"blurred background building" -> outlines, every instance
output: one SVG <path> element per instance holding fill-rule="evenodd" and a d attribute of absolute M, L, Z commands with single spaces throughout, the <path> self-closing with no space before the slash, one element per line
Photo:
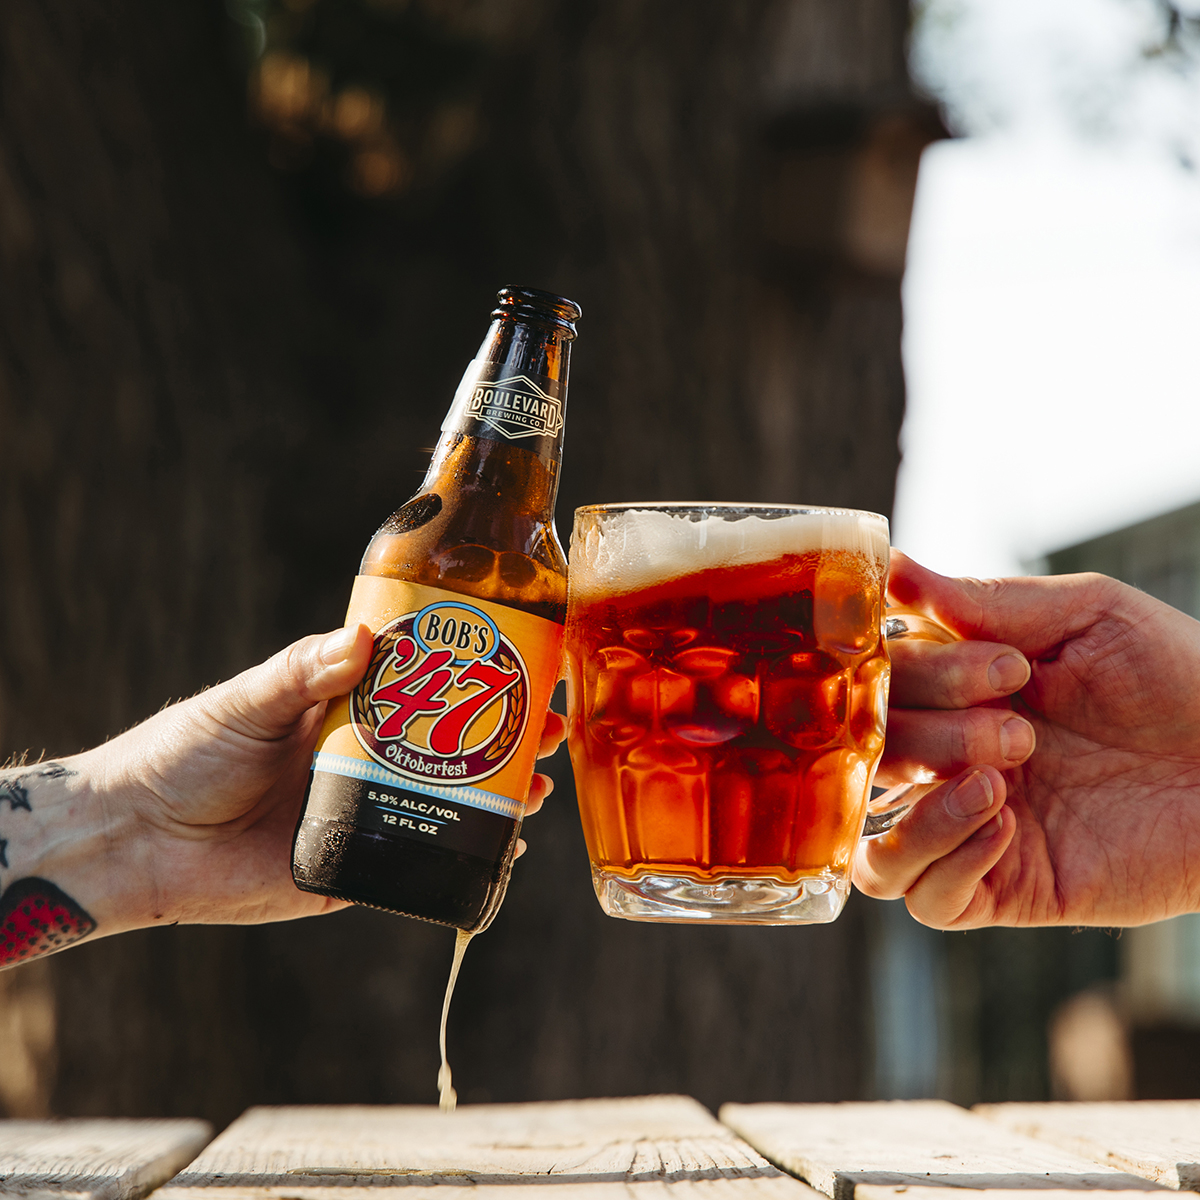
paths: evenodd
<path fill-rule="evenodd" d="M 1200 485 L 1200 362 L 1195 324 L 1200 308 L 1200 81 L 1197 56 L 1200 5 L 1136 0 L 929 0 L 917 7 L 910 63 L 959 137 L 930 146 L 922 159 L 904 287 L 907 402 L 893 531 L 894 543 L 943 573 L 982 576 L 1097 570 L 1124 580 L 1197 617 L 1200 612 Z M 948 936 L 921 929 L 896 905 L 885 907 L 875 956 L 878 1095 L 943 1095 L 965 1102 L 984 1097 L 1093 1099 L 1200 1095 L 1200 923 L 1194 916 L 1127 931 L 988 931 Z"/>
<path fill-rule="evenodd" d="M 1111 1011 L 1124 1030 L 1132 1074 L 1130 1085 L 1134 1094 L 1173 1097 L 1197 1095 L 1200 1070 L 1200 914 L 1189 915 L 1124 932 L 1118 963 L 1118 986 L 1111 996 Z M 1097 570 L 1131 584 L 1196 618 L 1200 618 L 1200 504 L 1193 504 L 1049 554 L 1045 564 L 1050 574 Z M 1099 1009 L 1093 1004 L 1093 1023 Z"/>
<path fill-rule="evenodd" d="M 582 301 L 559 522 L 584 501 L 697 497 L 841 504 L 896 513 L 896 542 L 940 570 L 994 575 L 1056 562 L 1055 552 L 1200 497 L 1195 311 L 1200 310 L 1196 13 L 1178 0 L 725 0 L 12 0 L 0 13 L 0 426 L 8 469 L 0 489 L 0 746 L 62 754 L 93 743 L 306 632 L 339 624 L 360 552 L 381 518 L 410 493 L 500 284 L 542 285 Z M 605 919 L 593 901 L 565 756 L 501 916 L 465 961 L 449 1043 L 467 1102 L 678 1090 L 717 1102 L 941 1095 L 963 1102 L 1143 1092 L 1150 1044 L 1184 1048 L 1197 1013 L 1194 924 L 1179 921 L 1119 939 L 1112 931 L 928 932 L 896 906 L 854 900 L 833 927 L 786 930 L 658 929 Z M 0 975 L 0 1105 L 9 1114 L 201 1115 L 222 1123 L 253 1102 L 429 1102 L 434 1096 L 437 1015 L 453 940 L 447 931 L 360 909 L 283 927 L 156 930 L 101 941 Z"/>
<path fill-rule="evenodd" d="M 1196 34 L 1200 5 L 1152 0 L 1010 0 L 928 0 L 918 8 L 911 62 L 918 77 L 941 99 L 947 121 L 962 137 L 932 145 L 922 159 L 905 282 L 905 370 L 909 390 L 893 534 L 895 543 L 940 571 L 986 577 L 1020 573 L 1052 551 L 1194 501 L 1200 494 L 1196 313 L 1200 311 L 1200 92 Z"/>

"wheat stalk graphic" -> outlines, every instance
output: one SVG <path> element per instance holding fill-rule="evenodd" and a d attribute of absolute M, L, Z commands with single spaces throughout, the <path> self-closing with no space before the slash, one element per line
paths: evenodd
<path fill-rule="evenodd" d="M 498 666 L 505 671 L 517 671 L 518 679 L 506 695 L 506 715 L 498 737 L 484 753 L 484 759 L 489 762 L 504 760 L 520 736 L 524 722 L 525 708 L 525 681 L 516 659 L 503 647 L 497 650 L 495 657 Z"/>
<path fill-rule="evenodd" d="M 350 699 L 353 718 L 359 725 L 369 728 L 373 733 L 376 726 L 375 713 L 370 703 L 370 697 L 379 681 L 386 663 L 392 656 L 395 644 L 401 635 L 393 630 L 381 637 L 377 635 L 367 670 L 360 682 L 353 689 Z"/>

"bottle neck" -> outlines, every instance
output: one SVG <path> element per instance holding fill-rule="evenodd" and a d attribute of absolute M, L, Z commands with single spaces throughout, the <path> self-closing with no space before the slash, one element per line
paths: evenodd
<path fill-rule="evenodd" d="M 502 313 L 494 316 L 474 361 L 494 364 L 514 372 L 543 377 L 558 385 L 565 392 L 567 386 L 570 350 L 574 334 L 560 325 L 548 322 L 544 324 Z"/>
<path fill-rule="evenodd" d="M 500 440 L 445 430 L 437 443 L 421 491 L 455 496 L 460 502 L 483 505 L 487 508 L 514 508 L 525 514 L 549 521 L 553 519 L 559 480 L 558 458 L 550 458 Z"/>
<path fill-rule="evenodd" d="M 452 479 L 457 487 L 476 494 L 486 493 L 494 504 L 509 498 L 523 510 L 552 516 L 559 478 L 572 333 L 554 324 L 530 321 L 503 314 L 493 320 L 475 358 L 468 364 L 449 410 L 425 480 L 428 490 Z"/>

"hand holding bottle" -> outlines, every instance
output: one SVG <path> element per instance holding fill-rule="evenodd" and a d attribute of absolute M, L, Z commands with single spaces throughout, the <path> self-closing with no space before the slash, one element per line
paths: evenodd
<path fill-rule="evenodd" d="M 140 927 L 178 923 L 254 923 L 308 916 L 345 907 L 343 902 L 296 890 L 287 863 L 315 740 L 329 699 L 343 694 L 361 678 L 370 654 L 370 632 L 358 626 L 299 641 L 259 666 L 169 708 L 100 747 L 71 758 L 0 772 L 1 847 L 5 868 L 0 899 L 0 926 L 31 896 L 52 937 L 29 922 L 6 934 L 0 948 L 0 966 L 16 963 L 81 939 Z M 553 753 L 564 736 L 563 719 L 551 712 L 542 733 L 541 754 Z M 546 776 L 534 775 L 526 812 L 535 812 L 554 786 Z"/>
<path fill-rule="evenodd" d="M 365 554 L 345 630 L 296 643 L 260 667 L 165 711 L 96 750 L 57 762 L 0 772 L 0 814 L 10 806 L 0 829 L 0 966 L 52 951 L 88 936 L 161 923 L 270 921 L 324 912 L 356 901 L 477 931 L 488 924 L 504 895 L 522 816 L 539 808 L 551 781 L 533 773 L 534 757 L 558 747 L 563 719 L 545 712 L 558 674 L 567 567 L 553 524 L 571 343 L 580 309 L 568 300 L 530 289 L 503 289 L 488 334 L 457 391 L 422 491 L 385 522 Z M 293 875 L 286 866 L 294 831 Z M 299 825 L 305 780 L 311 787 Z"/>

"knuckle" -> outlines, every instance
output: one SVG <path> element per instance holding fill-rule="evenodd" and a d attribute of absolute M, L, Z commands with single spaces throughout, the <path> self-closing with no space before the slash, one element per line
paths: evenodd
<path fill-rule="evenodd" d="M 1074 581 L 1080 588 L 1099 591 L 1101 593 L 1111 593 L 1119 589 L 1120 585 L 1115 579 L 1096 572 L 1087 572 L 1077 575 Z"/>
<path fill-rule="evenodd" d="M 983 927 L 990 923 L 990 915 L 987 910 L 987 902 L 981 899 L 976 888 L 956 915 L 941 927 L 946 931 L 963 931 Z"/>
<path fill-rule="evenodd" d="M 1003 578 L 992 578 L 981 581 L 980 586 L 981 594 L 989 599 L 998 600 L 1003 599 L 1012 589 L 1011 580 Z"/>
<path fill-rule="evenodd" d="M 975 670 L 974 657 L 968 644 L 962 644 L 938 648 L 950 652 L 943 656 L 939 666 L 939 678 L 941 706 L 956 709 L 968 708 L 976 699 L 971 683 Z"/>
<path fill-rule="evenodd" d="M 977 629 L 983 630 L 987 627 L 989 614 L 997 610 L 1002 611 L 1023 581 L 1003 578 L 976 579 L 972 578 L 959 581 L 968 600 L 977 607 L 972 623 Z"/>
<path fill-rule="evenodd" d="M 945 931 L 961 931 L 990 924 L 993 917 L 993 907 L 988 890 L 977 874 L 954 869 L 953 862 L 943 862 L 921 879 L 905 898 L 910 912 L 921 924 Z"/>
<path fill-rule="evenodd" d="M 311 672 L 311 661 L 318 638 L 308 637 L 292 644 L 276 655 L 277 669 L 282 683 L 293 688 L 305 698 L 309 695 L 308 683 Z"/>
<path fill-rule="evenodd" d="M 945 710 L 966 708 L 983 696 L 990 698 L 992 692 L 979 687 L 978 678 L 981 671 L 978 645 L 966 641 L 942 645 L 916 643 L 893 652 L 893 673 L 897 694 L 911 703 L 925 707 Z"/>
<path fill-rule="evenodd" d="M 872 872 L 866 872 L 856 876 L 855 883 L 861 892 L 871 898 L 882 900 L 894 900 L 903 895 L 903 891 L 887 885 Z"/>
<path fill-rule="evenodd" d="M 870 844 L 865 844 L 856 859 L 854 874 L 854 884 L 864 894 L 873 899 L 894 900 L 903 896 L 911 881 L 898 870 L 896 864 L 882 864 L 878 862 L 880 848 Z"/>
<path fill-rule="evenodd" d="M 306 639 L 291 644 L 275 657 L 281 673 L 293 678 L 298 679 L 305 675 Z"/>
<path fill-rule="evenodd" d="M 954 749 L 962 766 L 991 762 L 999 756 L 999 724 L 1003 717 L 1011 714 L 988 708 L 972 708 L 964 711 L 958 723 Z"/>
<path fill-rule="evenodd" d="M 911 894 L 906 897 L 906 905 L 910 914 L 918 923 L 932 929 L 940 931 L 947 931 L 957 928 L 956 919 L 932 909 L 928 909 L 920 898 Z"/>
<path fill-rule="evenodd" d="M 906 894 L 906 904 L 910 913 L 918 922 L 931 928 L 944 931 L 963 928 L 964 910 L 969 906 L 970 896 L 964 897 L 958 888 L 949 886 L 942 880 L 927 877 L 921 880 Z"/>

